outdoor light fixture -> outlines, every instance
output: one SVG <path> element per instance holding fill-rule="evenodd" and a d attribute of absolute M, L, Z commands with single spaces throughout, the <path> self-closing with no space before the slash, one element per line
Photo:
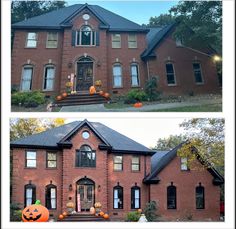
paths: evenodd
<path fill-rule="evenodd" d="M 72 184 L 70 184 L 69 187 L 69 191 L 72 191 Z"/>
<path fill-rule="evenodd" d="M 217 62 L 221 61 L 221 57 L 217 55 L 214 55 L 213 58 L 214 61 Z"/>
<path fill-rule="evenodd" d="M 102 191 L 101 190 L 101 185 L 98 185 L 98 192 Z"/>

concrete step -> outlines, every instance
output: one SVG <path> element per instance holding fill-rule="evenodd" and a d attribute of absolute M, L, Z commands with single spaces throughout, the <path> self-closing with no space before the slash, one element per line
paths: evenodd
<path fill-rule="evenodd" d="M 63 222 L 86 222 L 97 221 L 95 222 L 100 221 L 108 221 L 106 220 L 102 217 L 89 214 L 85 214 L 81 213 L 83 214 L 69 214 L 68 216 L 61 220 L 57 220 Z"/>

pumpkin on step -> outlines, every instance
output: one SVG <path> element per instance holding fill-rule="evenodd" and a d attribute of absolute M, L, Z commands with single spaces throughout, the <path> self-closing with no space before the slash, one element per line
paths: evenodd
<path fill-rule="evenodd" d="M 109 219 L 109 215 L 108 214 L 104 214 L 103 217 L 105 219 Z"/>
<path fill-rule="evenodd" d="M 65 217 L 67 217 L 67 212 L 63 212 L 62 215 Z"/>
<path fill-rule="evenodd" d="M 90 213 L 94 215 L 96 212 L 95 208 L 93 207 L 90 208 Z"/>
<path fill-rule="evenodd" d="M 61 214 L 57 217 L 61 220 L 64 218 L 63 214 Z"/>
<path fill-rule="evenodd" d="M 96 93 L 96 90 L 94 86 L 92 86 L 89 88 L 89 92 L 91 96 L 92 95 Z"/>
<path fill-rule="evenodd" d="M 62 96 L 63 98 L 67 97 L 67 93 L 65 92 L 61 94 L 63 95 Z"/>
<path fill-rule="evenodd" d="M 23 222 L 47 222 L 49 218 L 49 212 L 47 208 L 41 205 L 39 200 L 38 199 L 35 203 L 35 204 L 30 205 L 25 208 L 24 209 L 22 212 L 22 218 Z"/>
<path fill-rule="evenodd" d="M 104 92 L 103 91 L 99 91 L 99 95 L 102 96 L 104 95 Z"/>
<path fill-rule="evenodd" d="M 60 95 L 59 94 L 56 98 L 57 102 L 58 101 L 62 100 L 62 96 Z"/>
<path fill-rule="evenodd" d="M 109 93 L 104 93 L 104 97 L 107 99 L 110 97 Z"/>
<path fill-rule="evenodd" d="M 102 211 L 100 211 L 99 214 L 99 216 L 103 217 L 105 213 Z"/>

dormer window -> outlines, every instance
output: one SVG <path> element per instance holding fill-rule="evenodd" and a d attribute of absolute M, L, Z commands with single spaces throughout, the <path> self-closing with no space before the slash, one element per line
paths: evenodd
<path fill-rule="evenodd" d="M 95 33 L 96 35 L 95 31 L 94 31 L 88 26 L 86 25 L 82 27 L 81 28 L 78 32 L 77 30 L 76 41 L 76 45 L 79 46 L 95 46 Z"/>

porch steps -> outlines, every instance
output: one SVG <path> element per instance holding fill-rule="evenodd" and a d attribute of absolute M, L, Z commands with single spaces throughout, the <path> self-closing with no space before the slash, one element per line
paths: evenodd
<path fill-rule="evenodd" d="M 61 220 L 59 220 L 57 221 L 64 222 L 95 222 L 93 221 L 100 222 L 98 221 L 102 222 L 107 221 L 109 220 L 105 220 L 103 217 L 97 216 L 90 214 L 81 214 L 77 213 L 75 214 L 69 214 L 68 216 Z"/>
<path fill-rule="evenodd" d="M 97 93 L 91 95 L 87 92 L 82 92 L 75 94 L 71 94 L 59 101 L 55 101 L 54 106 L 62 107 L 63 106 L 69 106 L 82 105 L 99 104 L 107 103 L 107 99 L 101 96 Z"/>

